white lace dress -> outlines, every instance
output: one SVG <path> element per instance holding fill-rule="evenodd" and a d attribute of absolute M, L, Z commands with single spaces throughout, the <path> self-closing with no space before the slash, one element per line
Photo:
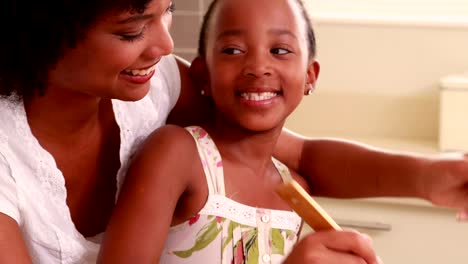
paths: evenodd
<path fill-rule="evenodd" d="M 99 247 L 99 238 L 85 238 L 78 232 L 73 223 L 66 202 L 66 191 L 63 175 L 56 165 L 54 158 L 42 148 L 31 132 L 27 121 L 23 102 L 13 102 L 7 98 L 0 98 L 0 212 L 16 220 L 19 225 L 34 263 L 52 264 L 57 263 L 95 263 Z M 157 73 L 151 81 L 152 88 L 148 96 L 137 102 L 125 102 L 114 100 L 113 107 L 116 119 L 119 126 L 121 139 L 120 154 L 121 167 L 117 175 L 118 189 L 120 186 L 130 157 L 145 137 L 156 128 L 164 124 L 169 113 L 175 104 L 180 92 L 180 80 L 178 68 L 173 56 L 167 56 L 158 65 Z"/>
<path fill-rule="evenodd" d="M 221 157 L 211 137 L 200 127 L 188 127 L 187 129 L 195 139 L 206 176 L 209 192 L 208 198 L 206 203 L 199 213 L 189 220 L 170 229 L 164 251 L 161 257 L 160 263 L 169 264 L 189 263 L 196 264 L 234 264 L 241 263 L 245 264 L 262 263 L 280 263 L 290 251 L 297 240 L 301 225 L 301 219 L 297 214 L 291 211 L 273 210 L 248 206 L 237 202 L 225 196 L 223 167 Z M 278 161 L 273 159 L 275 165 L 283 179 L 289 175 L 289 169 Z"/>

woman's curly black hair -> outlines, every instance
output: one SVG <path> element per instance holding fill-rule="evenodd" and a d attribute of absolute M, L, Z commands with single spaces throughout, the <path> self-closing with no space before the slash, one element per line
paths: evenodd
<path fill-rule="evenodd" d="M 0 41 L 0 96 L 16 95 L 20 97 L 31 96 L 37 94 L 43 94 L 46 88 L 48 73 L 62 56 L 66 48 L 72 48 L 82 39 L 86 36 L 86 32 L 104 15 L 119 11 L 127 11 L 140 13 L 144 11 L 151 0 L 40 0 L 36 1 L 14 0 L 0 0 L 0 21 L 2 37 Z"/>
<path fill-rule="evenodd" d="M 221 0 L 213 0 L 207 10 L 204 16 L 200 33 L 199 37 L 198 48 L 198 55 L 204 57 L 206 52 L 206 36 L 207 38 L 209 24 L 215 8 L 217 4 Z M 302 0 L 296 0 L 296 1 L 300 8 L 302 12 L 302 16 L 305 21 L 306 25 L 306 31 L 308 43 L 309 55 L 310 58 L 314 58 L 316 54 L 316 40 L 315 33 L 312 26 L 311 19 L 306 9 Z"/>

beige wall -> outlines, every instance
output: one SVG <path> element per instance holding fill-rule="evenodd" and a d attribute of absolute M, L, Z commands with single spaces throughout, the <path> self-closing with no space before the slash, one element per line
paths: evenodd
<path fill-rule="evenodd" d="M 173 23 L 171 31 L 174 40 L 175 50 L 175 54 L 176 54 L 190 61 L 192 59 L 196 56 L 196 52 L 198 40 L 198 36 L 200 29 L 200 25 L 202 21 L 202 17 L 211 0 L 184 0 L 182 1 L 176 1 L 176 11 L 174 15 Z"/>
<path fill-rule="evenodd" d="M 318 58 L 322 65 L 322 69 L 315 94 L 303 100 L 302 104 L 289 120 L 287 125 L 294 130 L 307 135 L 332 136 L 344 136 L 354 138 L 378 137 L 389 138 L 420 139 L 438 141 L 439 113 L 439 80 L 447 75 L 468 71 L 468 35 L 466 26 L 447 26 L 404 24 L 391 24 L 373 22 L 333 21 L 315 21 L 315 25 L 318 42 Z"/>

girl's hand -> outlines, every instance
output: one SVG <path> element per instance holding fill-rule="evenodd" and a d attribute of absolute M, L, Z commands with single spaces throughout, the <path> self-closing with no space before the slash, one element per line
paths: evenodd
<path fill-rule="evenodd" d="M 368 236 L 354 231 L 323 231 L 309 234 L 300 240 L 284 262 L 284 264 L 381 264 L 383 263 L 376 255 L 372 247 L 372 241 Z"/>
<path fill-rule="evenodd" d="M 468 221 L 468 154 L 454 153 L 449 154 L 442 154 L 442 156 L 435 159 L 429 160 L 429 166 L 424 166 L 425 170 L 421 174 L 420 180 L 419 180 L 423 197 L 430 201 L 434 204 L 440 206 L 452 208 L 457 208 L 459 211 L 457 218 L 461 221 Z"/>

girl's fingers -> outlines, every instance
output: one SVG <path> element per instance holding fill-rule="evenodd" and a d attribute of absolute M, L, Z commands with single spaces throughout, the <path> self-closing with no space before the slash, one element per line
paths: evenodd
<path fill-rule="evenodd" d="M 353 231 L 326 231 L 315 233 L 305 237 L 303 243 L 312 245 L 320 243 L 331 252 L 328 254 L 335 254 L 336 257 L 341 256 L 342 261 L 344 261 L 343 257 L 347 256 L 347 262 L 340 262 L 343 263 L 350 263 L 381 264 L 382 262 L 377 256 L 372 246 L 372 241 L 369 236 Z M 357 260 L 362 260 L 361 262 L 357 262 Z"/>

